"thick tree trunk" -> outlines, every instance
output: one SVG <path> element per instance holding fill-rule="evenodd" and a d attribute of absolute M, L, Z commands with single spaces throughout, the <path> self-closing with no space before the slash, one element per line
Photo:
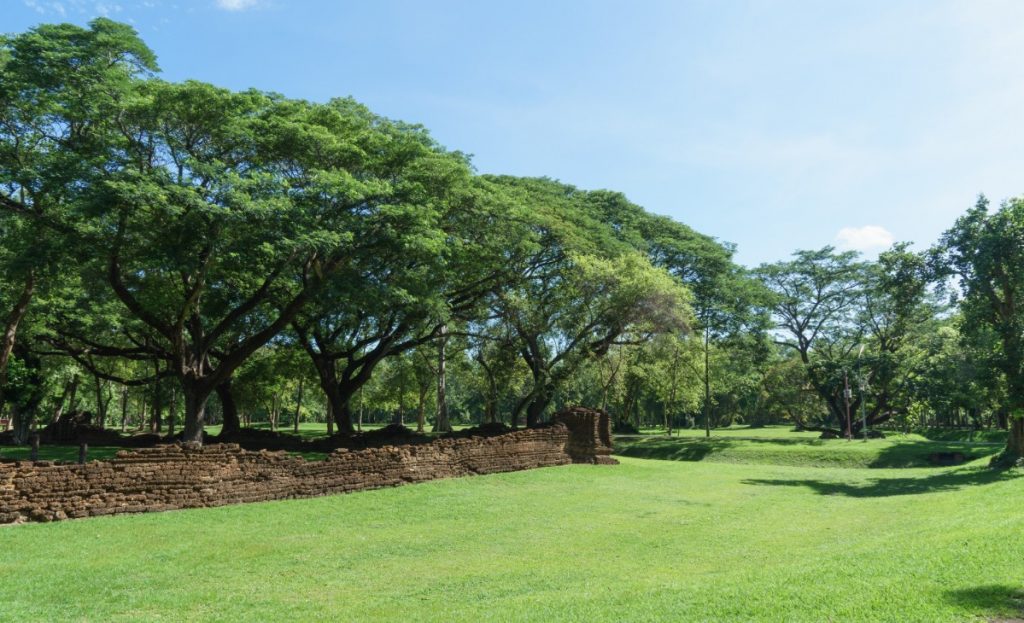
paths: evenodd
<path fill-rule="evenodd" d="M 220 437 L 228 438 L 240 432 L 241 424 L 238 413 L 237 405 L 234 399 L 231 387 L 231 380 L 229 379 L 216 387 L 216 392 L 221 404 L 222 410 L 222 427 Z M 186 420 L 186 430 L 188 430 L 187 419 Z M 186 405 L 186 418 L 188 417 Z"/>
<path fill-rule="evenodd" d="M 193 382 L 186 381 L 181 384 L 184 401 L 184 427 L 182 441 L 188 443 L 194 443 L 203 444 L 206 404 L 209 397 L 212 392 L 205 387 Z"/>
<path fill-rule="evenodd" d="M 356 392 L 344 390 L 338 386 L 338 390 L 329 396 L 332 402 L 332 412 L 334 416 L 334 422 L 337 428 L 339 434 L 349 435 L 353 433 L 353 421 L 351 407 L 351 397 Z"/>
<path fill-rule="evenodd" d="M 1024 417 L 1017 416 L 1009 418 L 1009 431 L 1008 442 L 1004 454 L 1007 459 L 1014 461 L 1024 458 Z"/>
<path fill-rule="evenodd" d="M 349 405 L 352 397 L 363 385 L 353 380 L 339 382 L 335 360 L 325 357 L 314 357 L 312 360 L 317 371 L 321 388 L 327 400 L 328 408 L 328 434 L 333 436 L 335 424 L 339 434 L 351 434 L 353 430 L 351 412 Z"/>
<path fill-rule="evenodd" d="M 32 418 L 31 413 L 21 409 L 17 404 L 11 404 L 11 412 L 13 440 L 15 444 L 20 445 L 27 443 L 30 435 Z"/>
<path fill-rule="evenodd" d="M 543 388 L 537 392 L 529 403 L 526 408 L 526 427 L 533 428 L 541 424 L 543 415 L 553 398 L 553 392 L 548 388 Z"/>

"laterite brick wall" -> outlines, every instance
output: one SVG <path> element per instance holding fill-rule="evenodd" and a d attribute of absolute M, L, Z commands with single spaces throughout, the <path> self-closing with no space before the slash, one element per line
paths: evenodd
<path fill-rule="evenodd" d="M 494 473 L 573 463 L 612 463 L 607 416 L 595 411 L 575 409 L 558 414 L 554 426 L 523 430 L 496 436 L 444 439 L 421 445 L 393 446 L 355 451 L 335 450 L 324 461 L 309 461 L 280 452 L 248 452 L 231 443 L 193 447 L 173 445 L 119 452 L 114 459 L 81 465 L 21 461 L 0 464 L 0 523 L 56 520 L 123 513 L 137 513 L 315 496 L 398 485 L 441 478 Z"/>

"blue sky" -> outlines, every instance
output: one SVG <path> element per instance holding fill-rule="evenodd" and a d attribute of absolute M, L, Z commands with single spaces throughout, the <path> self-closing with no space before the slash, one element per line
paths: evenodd
<path fill-rule="evenodd" d="M 786 258 L 793 250 L 833 244 L 873 253 L 893 240 L 911 240 L 926 248 L 983 192 L 995 201 L 1024 193 L 1024 2 L 975 0 L 790 2 L 518 0 L 514 2 L 447 1 L 155 0 L 0 0 L 0 32 L 18 32 L 41 22 L 84 22 L 100 14 L 133 24 L 158 55 L 165 79 L 194 78 L 237 89 L 253 87 L 317 101 L 350 94 L 382 115 L 425 124 L 443 145 L 473 154 L 478 171 L 554 177 L 581 187 L 618 189 L 649 210 L 668 215 L 739 247 L 738 260 L 749 265 Z"/>

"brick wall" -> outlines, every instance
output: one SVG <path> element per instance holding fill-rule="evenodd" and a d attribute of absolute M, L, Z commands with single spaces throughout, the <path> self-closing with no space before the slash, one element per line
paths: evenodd
<path fill-rule="evenodd" d="M 337 449 L 322 461 L 309 461 L 281 452 L 249 452 L 233 444 L 217 444 L 200 447 L 169 445 L 118 453 L 114 459 L 81 465 L 22 461 L 0 463 L 0 523 L 56 520 L 123 513 L 148 512 L 305 497 L 392 486 L 441 478 L 511 471 L 573 463 L 612 463 L 608 417 L 595 411 L 577 409 L 557 414 L 555 424 L 544 428 L 522 430 L 495 436 L 437 440 L 427 444 L 383 447 L 356 451 Z"/>

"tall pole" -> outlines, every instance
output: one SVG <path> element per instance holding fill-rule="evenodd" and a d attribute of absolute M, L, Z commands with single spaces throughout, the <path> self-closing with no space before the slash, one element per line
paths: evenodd
<path fill-rule="evenodd" d="M 844 370 L 844 396 L 847 426 L 846 436 L 848 440 L 852 440 L 852 424 L 850 414 L 850 404 L 851 392 L 848 381 L 848 374 L 846 370 Z"/>

